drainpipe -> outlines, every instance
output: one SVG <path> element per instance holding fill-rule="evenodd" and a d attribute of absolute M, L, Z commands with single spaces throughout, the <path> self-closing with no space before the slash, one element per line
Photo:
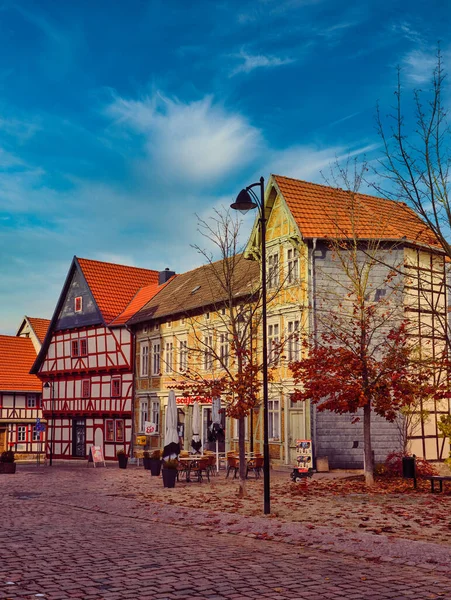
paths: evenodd
<path fill-rule="evenodd" d="M 309 296 L 310 316 L 309 320 L 310 332 L 313 336 L 316 343 L 317 340 L 317 328 L 316 305 L 316 283 L 315 260 L 315 254 L 317 242 L 317 238 L 313 238 L 310 258 L 309 281 Z M 312 444 L 313 466 L 316 470 L 316 406 L 311 403 L 310 406 L 310 413 Z"/>
<path fill-rule="evenodd" d="M 129 332 L 131 336 L 131 357 L 130 364 L 132 372 L 131 406 L 131 436 L 128 455 L 131 459 L 134 454 L 135 424 L 135 393 L 136 387 L 135 378 L 136 380 L 135 371 L 136 341 L 135 333 L 129 326 L 125 325 L 125 327 Z M 104 441 L 105 444 L 105 438 Z"/>
<path fill-rule="evenodd" d="M 285 414 L 284 423 L 284 459 L 285 465 L 290 465 L 289 456 L 289 402 L 290 402 L 288 394 L 284 394 L 284 416 Z"/>

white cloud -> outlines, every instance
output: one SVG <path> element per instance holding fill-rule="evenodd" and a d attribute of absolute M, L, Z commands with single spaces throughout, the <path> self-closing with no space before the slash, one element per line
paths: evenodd
<path fill-rule="evenodd" d="M 414 49 L 405 55 L 402 61 L 402 66 L 409 81 L 415 85 L 422 84 L 431 81 L 434 69 L 436 65 L 436 56 L 431 52 L 427 52 L 422 50 Z"/>
<path fill-rule="evenodd" d="M 280 58 L 275 56 L 257 55 L 251 55 L 243 51 L 237 56 L 244 61 L 231 72 L 230 77 L 242 73 L 249 73 L 258 68 L 271 68 L 283 66 L 295 62 L 295 59 L 289 58 Z"/>
<path fill-rule="evenodd" d="M 134 130 L 144 137 L 147 156 L 145 168 L 149 169 L 157 177 L 165 177 L 197 185 L 210 184 L 226 177 L 230 172 L 247 164 L 254 158 L 261 143 L 261 133 L 239 114 L 228 112 L 218 104 L 214 104 L 210 96 L 198 101 L 184 103 L 167 97 L 159 93 L 149 98 L 136 101 L 118 97 L 107 108 L 107 114 L 116 119 L 116 125 Z"/>

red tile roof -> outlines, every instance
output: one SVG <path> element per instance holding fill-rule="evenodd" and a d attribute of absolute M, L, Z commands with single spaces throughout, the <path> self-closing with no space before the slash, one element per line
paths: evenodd
<path fill-rule="evenodd" d="M 110 324 L 113 325 L 123 325 L 161 290 L 170 282 L 169 281 L 161 285 L 153 284 L 140 289 L 123 312 Z"/>
<path fill-rule="evenodd" d="M 151 270 L 79 258 L 76 258 L 84 275 L 104 320 L 108 324 L 122 313 L 134 297 L 139 289 L 151 285 L 158 285 L 158 271 Z"/>
<path fill-rule="evenodd" d="M 41 318 L 25 317 L 27 318 L 35 333 L 41 343 L 43 342 L 48 329 L 50 324 L 50 320 Z"/>
<path fill-rule="evenodd" d="M 277 175 L 273 175 L 274 179 L 300 229 L 303 238 L 329 238 L 352 237 L 354 227 L 356 236 L 362 239 L 382 239 L 399 240 L 403 238 L 411 242 L 437 246 L 440 244 L 426 224 L 404 203 L 380 198 L 364 194 L 353 194 L 348 191 Z"/>
<path fill-rule="evenodd" d="M 36 358 L 36 351 L 30 338 L 0 335 L 0 390 L 10 392 L 41 392 L 42 385 L 38 377 L 29 373 L 30 370 Z"/>

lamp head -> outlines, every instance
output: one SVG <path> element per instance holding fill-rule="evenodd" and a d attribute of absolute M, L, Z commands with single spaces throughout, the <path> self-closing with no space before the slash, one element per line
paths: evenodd
<path fill-rule="evenodd" d="M 237 210 L 245 214 L 249 211 L 257 207 L 257 205 L 252 199 L 251 195 L 247 189 L 242 189 L 238 195 L 235 202 L 230 205 L 232 209 Z"/>

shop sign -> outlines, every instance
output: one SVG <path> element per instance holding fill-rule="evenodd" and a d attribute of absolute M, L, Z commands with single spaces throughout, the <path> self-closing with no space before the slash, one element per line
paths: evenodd
<path fill-rule="evenodd" d="M 186 397 L 177 397 L 175 402 L 179 405 L 191 405 L 197 402 L 200 404 L 212 404 L 212 398 L 210 397 L 196 396 L 190 396 Z"/>

